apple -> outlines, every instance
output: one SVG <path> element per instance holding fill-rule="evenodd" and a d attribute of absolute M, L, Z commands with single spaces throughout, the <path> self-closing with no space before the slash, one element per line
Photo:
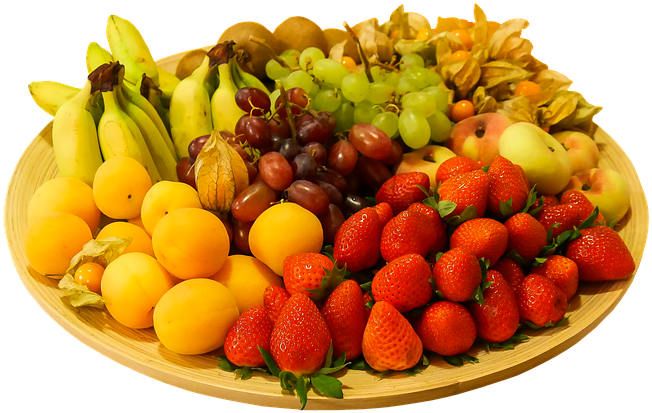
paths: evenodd
<path fill-rule="evenodd" d="M 531 185 L 536 185 L 537 192 L 541 195 L 555 195 L 565 188 L 571 177 L 571 158 L 563 146 L 552 136 L 536 125 L 528 122 L 518 122 L 506 128 L 499 139 L 499 153 L 514 163 L 521 166 Z"/>
<path fill-rule="evenodd" d="M 593 168 L 572 176 L 564 191 L 571 190 L 580 190 L 591 202 L 594 206 L 598 206 L 601 213 L 609 225 L 615 218 L 615 222 L 620 221 L 628 211 L 630 206 L 630 187 L 626 179 L 618 172 L 614 170 L 601 168 Z"/>
<path fill-rule="evenodd" d="M 457 123 L 451 129 L 449 139 L 445 142 L 446 146 L 456 154 L 470 158 L 474 160 L 479 160 L 489 164 L 498 153 L 498 142 L 504 130 L 514 123 L 506 116 L 499 113 L 486 113 L 478 115 L 472 116 Z"/>
<path fill-rule="evenodd" d="M 400 161 L 394 169 L 394 174 L 404 173 L 417 171 L 425 173 L 429 176 L 431 188 L 436 186 L 436 175 L 439 165 L 446 160 L 456 156 L 454 152 L 444 146 L 436 145 L 429 145 L 414 151 L 404 153 Z"/>
<path fill-rule="evenodd" d="M 556 140 L 560 142 L 567 151 L 571 159 L 571 165 L 572 175 L 597 167 L 599 159 L 599 150 L 597 145 L 591 137 L 579 131 L 563 131 L 552 134 Z"/>

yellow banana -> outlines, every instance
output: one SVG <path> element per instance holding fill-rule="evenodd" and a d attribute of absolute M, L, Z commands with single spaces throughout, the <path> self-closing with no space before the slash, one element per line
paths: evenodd
<path fill-rule="evenodd" d="M 170 124 L 172 140 L 179 158 L 188 157 L 188 146 L 192 140 L 200 136 L 210 134 L 213 129 L 213 124 L 211 110 L 211 99 L 205 85 L 209 77 L 213 72 L 210 59 L 207 55 L 200 66 L 189 76 L 180 81 L 173 93 L 170 103 Z"/>
<path fill-rule="evenodd" d="M 98 136 L 102 153 L 106 159 L 116 156 L 127 156 L 135 159 L 141 163 L 147 170 L 151 178 L 153 183 L 160 181 L 161 177 L 148 150 L 142 134 L 134 122 L 120 107 L 117 98 L 115 90 L 102 91 L 105 109 L 98 126 Z"/>
<path fill-rule="evenodd" d="M 95 122 L 91 114 L 86 108 L 91 98 L 91 82 L 87 81 L 83 88 L 73 97 L 61 105 L 54 116 L 52 131 L 52 143 L 59 172 L 61 176 L 77 178 L 92 186 L 95 173 L 103 161 L 98 140 L 98 136 Z"/>
<path fill-rule="evenodd" d="M 236 90 L 243 88 L 247 86 L 240 75 L 239 71 L 238 70 L 238 63 L 230 65 L 232 80 L 236 87 Z"/>
<path fill-rule="evenodd" d="M 125 66 L 125 79 L 134 85 L 138 84 L 143 73 L 149 77 L 158 85 L 159 77 L 158 68 L 147 45 L 138 29 L 130 22 L 115 15 L 111 15 L 108 19 L 107 24 L 107 37 L 113 58 Z"/>
<path fill-rule="evenodd" d="M 164 69 L 159 66 L 158 68 L 159 78 L 159 88 L 162 93 L 161 97 L 164 107 L 169 107 L 169 102 L 171 98 L 173 92 L 176 87 L 179 83 L 180 79 L 173 74 Z"/>
<path fill-rule="evenodd" d="M 145 97 L 154 107 L 163 121 L 165 125 L 169 128 L 169 107 L 165 107 L 162 101 L 162 91 L 150 78 L 143 74 L 139 91 L 141 95 Z"/>
<path fill-rule="evenodd" d="M 214 49 L 209 52 L 209 57 L 217 64 L 219 77 L 219 83 L 218 87 L 211 98 L 211 110 L 213 121 L 213 129 L 220 131 L 227 130 L 225 131 L 234 132 L 236 123 L 245 112 L 238 107 L 235 101 L 235 94 L 238 89 L 233 80 L 232 71 L 233 73 L 232 65 L 237 64 L 234 57 L 233 48 L 234 42 L 230 41 L 219 44 Z"/>
<path fill-rule="evenodd" d="M 90 73 L 96 69 L 103 64 L 112 62 L 113 58 L 110 52 L 105 49 L 95 42 L 91 42 L 87 49 L 86 58 L 86 62 L 88 73 Z"/>
<path fill-rule="evenodd" d="M 28 85 L 29 91 L 36 104 L 47 113 L 54 117 L 60 107 L 72 98 L 76 96 L 80 93 L 81 89 L 61 83 L 52 81 L 34 81 Z"/>
<path fill-rule="evenodd" d="M 122 92 L 122 88 L 117 88 L 117 96 L 120 106 L 130 118 L 134 121 L 141 133 L 158 171 L 162 179 L 172 181 L 178 181 L 176 169 L 177 161 L 164 140 L 153 121 L 147 115 L 144 111 L 134 104 L 127 100 Z"/>

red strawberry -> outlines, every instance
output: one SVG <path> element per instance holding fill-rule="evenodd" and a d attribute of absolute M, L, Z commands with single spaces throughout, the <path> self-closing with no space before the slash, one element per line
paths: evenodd
<path fill-rule="evenodd" d="M 529 274 L 523 281 L 517 290 L 516 295 L 521 320 L 525 321 L 529 321 L 539 327 L 543 327 L 550 323 L 554 324 L 563 319 L 567 309 L 567 299 L 563 291 L 551 280 L 541 275 L 535 274 Z"/>
<path fill-rule="evenodd" d="M 382 301 L 386 301 L 390 303 L 400 312 L 406 312 L 418 307 L 425 305 L 431 297 L 433 292 L 429 280 L 431 276 L 430 267 L 422 256 L 417 254 L 407 254 L 393 260 L 378 271 L 372 281 L 372 296 L 376 302 Z"/>
<path fill-rule="evenodd" d="M 403 255 L 414 253 L 425 257 L 428 252 L 434 249 L 438 240 L 439 235 L 436 227 L 432 219 L 419 212 L 407 210 L 399 213 L 388 222 L 383 229 L 381 235 L 380 249 L 381 255 L 385 261 L 391 261 Z"/>
<path fill-rule="evenodd" d="M 380 222 L 377 212 L 371 207 L 367 207 L 354 214 L 343 223 L 338 230 L 335 236 L 333 252 L 334 257 L 339 266 L 346 265 L 348 270 L 355 272 L 369 268 L 375 264 L 380 257 L 380 241 L 382 228 Z"/>
<path fill-rule="evenodd" d="M 333 356 L 336 360 L 344 351 L 346 354 L 346 360 L 351 360 L 357 358 L 361 353 L 362 338 L 367 321 L 367 314 L 362 291 L 357 283 L 352 280 L 347 280 L 343 282 L 328 296 L 321 309 L 321 313 L 328 327 L 331 334 L 333 345 Z"/>
<path fill-rule="evenodd" d="M 258 347 L 260 346 L 268 352 L 270 348 L 270 340 L 274 324 L 269 316 L 263 306 L 257 305 L 246 310 L 236 321 L 227 334 L 224 344 L 224 351 L 227 358 L 230 362 L 238 366 L 259 367 L 265 366 L 265 362 Z"/>
<path fill-rule="evenodd" d="M 468 304 L 469 310 L 476 324 L 478 336 L 489 342 L 502 342 L 512 337 L 518 328 L 520 319 L 518 306 L 515 293 L 511 286 L 507 282 L 500 273 L 494 270 L 487 271 L 487 282 L 493 282 L 483 291 L 484 305 L 473 302 Z"/>
<path fill-rule="evenodd" d="M 453 248 L 448 251 L 443 253 L 435 265 L 433 272 L 434 281 L 437 288 L 445 299 L 452 301 L 461 302 L 469 300 L 473 295 L 476 289 L 480 284 L 482 280 L 482 271 L 479 261 L 472 253 L 465 249 L 459 248 Z"/>
<path fill-rule="evenodd" d="M 423 352 L 423 346 L 421 341 L 412 326 L 404 316 L 388 302 L 383 301 L 374 303 L 364 332 L 362 344 L 362 352 L 366 361 L 374 370 L 382 372 L 390 370 L 406 370 L 416 365 L 421 359 Z"/>
<path fill-rule="evenodd" d="M 531 214 L 538 220 L 539 220 L 541 216 L 544 209 L 550 206 L 556 205 L 560 205 L 560 201 L 553 195 L 543 195 L 539 197 L 538 196 L 537 200 L 533 206 L 531 206 L 528 212 L 530 212 L 535 209 L 539 208 L 539 202 L 543 201 L 540 208 L 535 214 Z"/>
<path fill-rule="evenodd" d="M 379 220 L 381 227 L 384 227 L 394 215 L 391 207 L 387 202 L 382 202 L 377 204 L 372 208 L 378 213 Z"/>
<path fill-rule="evenodd" d="M 287 300 L 290 296 L 290 293 L 284 288 L 276 286 L 271 285 L 266 287 L 263 294 L 263 306 L 271 320 L 275 323 L 281 311 Z"/>
<path fill-rule="evenodd" d="M 453 211 L 446 216 L 452 217 L 461 215 L 466 209 L 471 206 L 475 207 L 477 217 L 483 217 L 487 207 L 489 192 L 489 177 L 487 173 L 481 170 L 474 170 L 476 171 L 467 172 L 456 175 L 448 179 L 438 187 L 439 201 L 451 201 L 456 205 Z"/>
<path fill-rule="evenodd" d="M 579 215 L 579 221 L 582 222 L 588 218 L 594 211 L 595 207 L 582 191 L 578 190 L 570 190 L 563 193 L 560 200 L 560 204 L 573 204 L 578 206 L 580 210 Z M 595 222 L 600 224 L 607 225 L 606 221 L 599 211 L 595 221 Z"/>
<path fill-rule="evenodd" d="M 476 338 L 476 328 L 474 320 L 468 310 L 462 305 L 458 303 L 447 301 L 439 301 L 426 308 L 420 316 L 415 325 L 415 330 L 419 336 L 425 349 L 439 354 L 445 356 L 451 356 L 464 353 L 470 349 Z"/>
<path fill-rule="evenodd" d="M 285 257 L 283 264 L 283 278 L 286 289 L 290 295 L 301 293 L 305 294 L 314 299 L 319 300 L 325 296 L 320 294 L 316 290 L 321 290 L 323 279 L 331 274 L 334 264 L 327 256 L 319 253 L 300 253 Z"/>
<path fill-rule="evenodd" d="M 294 373 L 297 377 L 314 373 L 322 367 L 326 358 L 331 342 L 330 332 L 315 303 L 306 294 L 294 294 L 288 300 L 282 310 L 272 332 L 270 342 L 270 354 L 280 369 Z"/>
<path fill-rule="evenodd" d="M 500 258 L 506 250 L 508 242 L 508 231 L 505 225 L 496 220 L 489 218 L 477 218 L 461 223 L 454 231 L 450 238 L 450 248 L 465 248 L 477 257 L 477 259 L 483 258 L 488 261 L 490 266 Z"/>
<path fill-rule="evenodd" d="M 437 169 L 436 176 L 436 182 L 440 184 L 449 178 L 455 175 L 480 169 L 481 165 L 476 161 L 464 156 L 455 156 L 448 159 L 441 163 Z"/>
<path fill-rule="evenodd" d="M 393 176 L 382 184 L 376 195 L 375 199 L 378 203 L 387 202 L 391 207 L 394 215 L 407 209 L 409 205 L 415 202 L 420 202 L 428 196 L 419 186 L 428 190 L 430 187 L 430 177 L 424 172 L 416 172 L 401 173 Z"/>
<path fill-rule="evenodd" d="M 530 188 L 524 180 L 521 171 L 517 169 L 515 164 L 503 156 L 497 155 L 493 159 L 487 172 L 489 176 L 489 192 L 488 209 L 493 213 L 499 216 L 508 216 L 521 210 L 525 205 L 528 198 Z M 500 204 L 504 204 L 502 210 Z"/>
<path fill-rule="evenodd" d="M 541 210 L 541 215 L 539 216 L 539 220 L 548 232 L 556 223 L 560 224 L 552 229 L 552 237 L 555 238 L 565 231 L 570 230 L 578 226 L 582 222 L 579 217 L 580 210 L 578 206 L 573 204 L 561 204 L 547 207 Z"/>
<path fill-rule="evenodd" d="M 515 290 L 525 277 L 525 275 L 521 267 L 516 262 L 509 258 L 503 257 L 492 266 L 492 269 L 499 272 L 503 277 L 508 284 Z"/>
<path fill-rule="evenodd" d="M 574 261 L 562 255 L 549 255 L 541 265 L 532 265 L 530 273 L 542 275 L 552 280 L 557 286 L 561 288 L 568 301 L 577 292 L 579 277 L 578 272 L 578 268 Z"/>
<path fill-rule="evenodd" d="M 435 226 L 437 234 L 436 242 L 432 248 L 432 251 L 437 252 L 442 252 L 446 250 L 448 245 L 448 236 L 446 232 L 446 226 L 437 210 L 428 205 L 421 203 L 413 203 L 408 208 L 409 211 L 417 211 L 429 217 L 433 222 Z"/>
<path fill-rule="evenodd" d="M 635 263 L 631 253 L 616 231 L 609 227 L 601 225 L 596 225 L 580 231 L 582 236 L 569 242 L 566 251 L 565 255 L 577 264 L 580 281 L 602 281 L 622 279 L 627 277 L 634 273 Z"/>
<path fill-rule="evenodd" d="M 517 213 L 504 222 L 504 226 L 507 228 L 508 234 L 507 252 L 514 251 L 520 255 L 525 260 L 530 261 L 537 257 L 541 251 L 547 244 L 547 232 L 543 225 L 528 213 Z"/>

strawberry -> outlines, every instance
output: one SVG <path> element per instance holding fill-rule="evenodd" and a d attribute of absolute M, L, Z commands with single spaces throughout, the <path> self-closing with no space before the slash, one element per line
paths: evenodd
<path fill-rule="evenodd" d="M 446 232 L 446 226 L 437 210 L 430 206 L 423 203 L 414 203 L 409 206 L 407 210 L 420 212 L 430 218 L 435 226 L 437 234 L 435 243 L 432 248 L 432 251 L 437 252 L 442 252 L 446 250 L 448 245 L 448 236 Z"/>
<path fill-rule="evenodd" d="M 276 286 L 271 285 L 266 287 L 263 294 L 263 306 L 271 320 L 275 323 L 281 311 L 287 300 L 290 296 L 290 293 L 284 288 Z"/>
<path fill-rule="evenodd" d="M 230 362 L 238 366 L 257 367 L 265 366 L 265 362 L 259 349 L 259 346 L 269 352 L 271 335 L 274 327 L 274 323 L 267 313 L 263 306 L 257 305 L 243 312 L 228 332 L 224 344 L 224 351 L 227 358 Z"/>
<path fill-rule="evenodd" d="M 464 222 L 455 229 L 450 238 L 450 248 L 465 248 L 477 257 L 477 259 L 483 258 L 488 261 L 490 266 L 500 258 L 506 250 L 508 242 L 508 231 L 504 224 L 496 220 L 489 218 L 475 218 Z"/>
<path fill-rule="evenodd" d="M 363 296 L 363 300 L 365 307 L 365 313 L 368 320 L 371 310 L 371 306 L 372 306 L 374 302 L 372 296 L 371 298 L 371 294 L 367 291 L 368 292 L 365 292 Z"/>
<path fill-rule="evenodd" d="M 344 351 L 346 355 L 346 360 L 351 360 L 357 358 L 361 353 L 361 347 L 362 339 L 367 320 L 367 314 L 362 291 L 357 283 L 352 280 L 346 280 L 339 285 L 326 299 L 321 309 L 321 313 L 330 331 L 333 343 L 333 358 L 338 359 Z"/>
<path fill-rule="evenodd" d="M 521 321 L 528 321 L 539 327 L 543 327 L 549 324 L 554 324 L 562 320 L 566 312 L 568 304 L 566 296 L 562 290 L 550 279 L 541 275 L 535 274 L 529 274 L 523 281 L 518 288 L 516 294 L 520 317 Z"/>
<path fill-rule="evenodd" d="M 531 213 L 538 221 L 542 214 L 542 210 L 550 206 L 556 205 L 560 205 L 560 201 L 553 195 L 543 195 L 538 197 L 535 203 L 530 208 L 527 213 Z M 532 212 L 537 209 L 539 210 L 535 213 Z M 541 202 L 541 205 L 538 204 Z"/>
<path fill-rule="evenodd" d="M 384 227 L 394 215 L 391 207 L 387 202 L 382 202 L 377 204 L 372 208 L 378 213 L 379 220 L 381 227 Z"/>
<path fill-rule="evenodd" d="M 570 190 L 563 193 L 560 200 L 560 204 L 573 204 L 578 206 L 580 210 L 579 215 L 579 221 L 582 222 L 588 218 L 594 211 L 595 207 L 582 191 L 578 190 Z M 600 224 L 607 225 L 606 221 L 602 215 L 599 211 L 595 221 L 595 222 Z"/>
<path fill-rule="evenodd" d="M 476 324 L 478 337 L 490 342 L 498 343 L 507 340 L 513 336 L 519 326 L 520 316 L 515 293 L 509 283 L 504 279 L 500 273 L 494 270 L 488 270 L 487 275 L 487 282 L 493 282 L 483 291 L 484 301 L 483 305 L 473 302 L 468 304 L 468 308 Z"/>
<path fill-rule="evenodd" d="M 524 181 L 522 172 L 508 159 L 502 156 L 498 155 L 493 158 L 487 172 L 489 179 L 489 190 L 488 209 L 497 216 L 508 216 L 521 210 L 525 205 L 528 198 L 530 189 L 526 181 Z"/>
<path fill-rule="evenodd" d="M 380 257 L 380 241 L 382 228 L 380 222 L 377 212 L 371 207 L 367 207 L 350 216 L 340 227 L 336 233 L 334 242 L 333 255 L 338 265 L 341 266 L 346 265 L 348 270 L 356 272 L 369 268 L 375 264 Z"/>
<path fill-rule="evenodd" d="M 441 163 L 437 169 L 436 176 L 436 182 L 440 184 L 449 178 L 455 175 L 480 169 L 481 165 L 476 161 L 464 156 L 455 156 L 448 159 Z"/>
<path fill-rule="evenodd" d="M 489 193 L 489 177 L 487 173 L 481 170 L 474 170 L 476 171 L 467 172 L 456 175 L 448 179 L 439 186 L 438 190 L 440 213 L 442 212 L 441 205 L 441 201 L 449 201 L 455 204 L 455 208 L 444 216 L 460 216 L 468 207 L 475 207 L 475 216 L 480 217 L 484 216 L 488 201 Z"/>
<path fill-rule="evenodd" d="M 507 252 L 514 251 L 527 261 L 531 261 L 539 255 L 541 251 L 547 244 L 547 231 L 543 225 L 528 213 L 517 213 L 505 221 L 504 225 L 507 229 L 508 233 Z"/>
<path fill-rule="evenodd" d="M 602 281 L 622 279 L 627 277 L 634 273 L 635 263 L 631 253 L 616 231 L 609 227 L 601 225 L 596 225 L 580 230 L 581 236 L 569 242 L 566 249 L 565 256 L 577 263 L 579 279 L 583 281 Z"/>
<path fill-rule="evenodd" d="M 578 226 L 582 222 L 580 219 L 580 210 L 578 206 L 573 204 L 561 204 L 547 207 L 541 210 L 541 213 L 538 220 L 539 220 L 548 232 L 552 228 L 551 234 L 553 238 L 555 238 L 565 231 L 570 230 Z M 558 225 L 553 228 L 554 224 L 560 224 Z"/>
<path fill-rule="evenodd" d="M 312 299 L 316 301 L 322 301 L 342 280 L 345 272 L 340 268 L 334 265 L 333 261 L 325 255 L 320 253 L 299 253 L 288 256 L 284 259 L 283 266 L 283 279 L 286 289 L 290 295 L 297 293 L 307 294 Z"/>
<path fill-rule="evenodd" d="M 373 297 L 376 302 L 383 301 L 387 301 L 400 312 L 406 312 L 418 307 L 425 305 L 431 297 L 433 292 L 429 280 L 431 276 L 430 267 L 422 256 L 417 254 L 406 254 L 391 261 L 377 272 L 372 281 L 372 287 L 371 292 Z"/>
<path fill-rule="evenodd" d="M 459 248 L 452 248 L 448 251 L 443 253 L 435 265 L 433 272 L 433 276 L 437 289 L 446 300 L 460 302 L 469 300 L 473 295 L 475 291 L 482 281 L 482 271 L 479 261 L 472 253 L 465 249 Z"/>
<path fill-rule="evenodd" d="M 420 202 L 428 196 L 419 186 L 426 189 L 430 189 L 430 178 L 426 173 L 414 171 L 416 172 L 401 173 L 393 176 L 382 184 L 377 193 L 375 198 L 378 203 L 387 202 L 391 207 L 394 215 L 395 215 L 407 209 L 409 205 L 415 202 Z"/>
<path fill-rule="evenodd" d="M 499 272 L 507 283 L 515 290 L 525 277 L 525 275 L 521 267 L 515 261 L 511 259 L 506 257 L 501 257 L 492 267 L 492 269 Z"/>
<path fill-rule="evenodd" d="M 422 342 L 424 349 L 437 353 L 444 356 L 451 356 L 464 353 L 470 349 L 476 338 L 476 328 L 475 323 L 469 311 L 462 305 L 458 303 L 449 301 L 438 301 L 425 309 L 419 317 L 415 325 L 415 330 Z"/>
<path fill-rule="evenodd" d="M 403 255 L 414 253 L 425 257 L 428 252 L 434 249 L 438 240 L 439 235 L 436 226 L 432 219 L 421 213 L 416 211 L 407 210 L 399 213 L 388 222 L 383 229 L 381 235 L 380 249 L 381 255 L 385 261 L 391 261 Z"/>
<path fill-rule="evenodd" d="M 320 313 L 316 305 L 306 294 L 299 293 L 293 295 L 288 299 L 279 316 L 271 334 L 270 345 L 270 353 L 280 370 L 292 372 L 298 377 L 312 374 L 321 368 L 325 361 L 331 342 L 331 336 L 327 325 Z"/>
<path fill-rule="evenodd" d="M 375 303 L 371 310 L 370 316 L 364 331 L 362 346 L 362 353 L 366 362 L 375 370 L 382 372 L 390 370 L 405 370 L 413 367 L 421 360 L 423 352 L 422 342 L 407 319 L 395 308 L 389 302 L 381 301 Z"/>
<path fill-rule="evenodd" d="M 574 261 L 564 256 L 552 254 L 546 257 L 546 260 L 540 265 L 532 265 L 530 273 L 542 275 L 552 280 L 564 293 L 568 301 L 577 292 L 579 276 L 578 273 L 578 268 Z"/>

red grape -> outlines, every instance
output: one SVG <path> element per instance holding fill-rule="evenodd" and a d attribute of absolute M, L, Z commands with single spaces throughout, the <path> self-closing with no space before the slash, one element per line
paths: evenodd
<path fill-rule="evenodd" d="M 392 145 L 391 140 L 384 131 L 373 125 L 365 123 L 357 123 L 351 127 L 349 134 L 349 140 L 362 154 L 370 158 L 380 160 L 384 159 L 389 155 Z"/>
<path fill-rule="evenodd" d="M 298 115 L 302 113 L 302 108 L 307 108 L 309 101 L 309 96 L 302 88 L 296 87 L 290 89 L 286 91 L 286 95 L 290 103 L 298 106 L 292 106 L 291 111 L 294 116 Z M 275 108 L 278 109 L 277 114 L 283 118 L 287 118 L 287 113 L 285 107 L 281 108 L 283 105 L 283 100 L 280 95 L 275 102 Z"/>
<path fill-rule="evenodd" d="M 250 156 L 249 155 L 241 145 L 236 143 L 231 145 L 245 162 L 250 160 Z"/>
<path fill-rule="evenodd" d="M 360 195 L 352 194 L 348 194 L 344 200 L 344 207 L 347 211 L 349 213 L 353 214 L 367 207 L 374 206 L 369 200 L 364 197 Z"/>
<path fill-rule="evenodd" d="M 260 158 L 258 166 L 259 174 L 263 181 L 273 189 L 279 191 L 283 190 L 289 187 L 293 179 L 293 168 L 285 158 L 279 152 L 268 152 Z"/>
<path fill-rule="evenodd" d="M 303 152 L 312 156 L 319 165 L 325 165 L 327 161 L 328 156 L 326 148 L 321 143 L 315 142 L 310 142 L 303 147 Z"/>
<path fill-rule="evenodd" d="M 244 122 L 244 136 L 251 147 L 258 149 L 271 149 L 272 143 L 271 133 L 265 120 L 259 117 L 249 117 Z"/>
<path fill-rule="evenodd" d="M 180 182 L 183 182 L 191 186 L 196 189 L 195 177 L 194 170 L 192 167 L 193 163 L 191 163 L 189 157 L 186 157 L 179 159 L 176 168 L 177 175 Z"/>
<path fill-rule="evenodd" d="M 335 204 L 338 207 L 342 205 L 343 200 L 343 196 L 341 192 L 337 188 L 331 184 L 327 182 L 319 180 L 315 180 L 314 182 L 325 191 L 329 198 L 331 204 Z"/>
<path fill-rule="evenodd" d="M 310 180 L 314 178 L 318 170 L 318 166 L 317 163 L 313 157 L 305 153 L 300 153 L 292 159 L 292 164 L 291 166 L 293 173 L 294 180 Z"/>
<path fill-rule="evenodd" d="M 289 138 L 285 138 L 281 143 L 278 152 L 281 153 L 290 163 L 294 158 L 295 156 L 302 152 L 302 148 L 295 139 Z"/>
<path fill-rule="evenodd" d="M 314 183 L 306 180 L 297 180 L 292 183 L 288 190 L 288 200 L 297 204 L 310 211 L 315 215 L 319 215 L 325 211 L 330 203 L 328 196 L 324 190 Z"/>
<path fill-rule="evenodd" d="M 262 90 L 252 87 L 245 87 L 238 90 L 235 95 L 235 101 L 238 107 L 244 111 L 254 116 L 261 116 L 269 112 L 271 106 L 271 102 L 268 94 Z"/>
<path fill-rule="evenodd" d="M 249 222 L 253 221 L 273 203 L 277 200 L 276 192 L 263 181 L 259 181 L 250 185 L 241 192 L 234 200 L 231 207 L 231 212 L 234 218 L 241 222 Z"/>
<path fill-rule="evenodd" d="M 331 147 L 328 159 L 328 167 L 338 172 L 344 176 L 348 175 L 354 170 L 358 157 L 358 150 L 354 147 L 352 143 L 347 140 L 340 140 Z"/>
<path fill-rule="evenodd" d="M 392 146 L 389 153 L 387 157 L 381 160 L 384 164 L 389 165 L 394 165 L 400 162 L 402 158 L 404 152 L 402 147 L 400 143 L 396 140 L 392 140 Z"/>
<path fill-rule="evenodd" d="M 249 179 L 249 183 L 255 182 L 254 181 L 258 174 L 258 169 L 254 166 L 252 162 L 248 161 L 244 161 L 247 168 Z"/>
<path fill-rule="evenodd" d="M 276 115 L 268 121 L 268 126 L 272 134 L 276 134 L 281 136 L 284 138 L 291 138 L 291 130 L 289 124 L 287 120 Z"/>
<path fill-rule="evenodd" d="M 387 180 L 392 177 L 392 173 L 387 166 L 380 161 L 364 156 L 359 157 L 359 158 L 355 168 L 360 177 L 361 181 L 368 186 L 377 190 Z"/>
<path fill-rule="evenodd" d="M 234 219 L 232 224 L 233 232 L 233 241 L 235 245 L 242 253 L 247 255 L 251 255 L 251 251 L 249 245 L 248 239 L 250 230 L 252 225 L 254 221 L 245 223 L 235 220 Z"/>
<path fill-rule="evenodd" d="M 188 152 L 191 163 L 195 163 L 194 162 L 201 151 L 206 142 L 211 135 L 203 135 L 196 138 L 191 141 L 188 147 Z"/>
<path fill-rule="evenodd" d="M 333 243 L 335 238 L 337 231 L 345 220 L 343 213 L 339 207 L 331 203 L 328 207 L 328 209 L 318 216 L 319 219 L 322 225 L 324 236 L 324 240 L 328 243 Z"/>
<path fill-rule="evenodd" d="M 238 120 L 234 128 L 234 133 L 238 139 L 244 139 L 245 129 L 245 123 L 247 119 L 251 118 L 252 117 L 248 114 L 243 114 Z"/>
<path fill-rule="evenodd" d="M 347 191 L 347 180 L 341 174 L 336 171 L 329 169 L 325 169 L 323 170 L 318 170 L 314 178 L 316 180 L 321 180 L 329 183 L 334 186 L 343 194 Z"/>

